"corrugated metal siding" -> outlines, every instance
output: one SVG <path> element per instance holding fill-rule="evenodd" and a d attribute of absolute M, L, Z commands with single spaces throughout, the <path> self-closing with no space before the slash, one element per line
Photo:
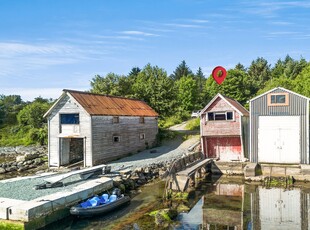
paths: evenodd
<path fill-rule="evenodd" d="M 308 114 L 307 107 L 308 100 L 297 95 L 289 93 L 289 106 L 268 106 L 267 101 L 267 94 L 264 95 L 250 102 L 250 114 L 251 118 L 250 127 L 251 137 L 250 141 L 251 149 L 251 154 L 250 159 L 253 163 L 258 161 L 258 136 L 259 120 L 259 116 L 300 116 L 301 121 L 300 124 L 300 129 L 301 141 L 300 145 L 301 155 L 301 163 L 308 164 L 308 151 L 307 140 L 308 136 L 307 131 L 307 126 L 310 124 L 307 124 L 307 118 Z M 288 92 L 278 88 L 269 93 L 286 93 Z"/>

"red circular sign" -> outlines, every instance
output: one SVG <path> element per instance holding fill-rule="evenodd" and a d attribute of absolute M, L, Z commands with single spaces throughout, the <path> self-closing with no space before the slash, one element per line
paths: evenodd
<path fill-rule="evenodd" d="M 217 83 L 218 84 L 220 85 L 225 80 L 227 73 L 226 69 L 225 68 L 221 66 L 218 66 L 214 68 L 212 72 L 212 75 L 214 79 Z"/>

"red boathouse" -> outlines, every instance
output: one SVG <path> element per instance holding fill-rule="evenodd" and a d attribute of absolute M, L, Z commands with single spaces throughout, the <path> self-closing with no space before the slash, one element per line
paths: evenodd
<path fill-rule="evenodd" d="M 248 130 L 249 112 L 240 104 L 235 100 L 219 94 L 217 94 L 202 111 L 200 115 L 201 120 L 200 123 L 202 150 L 207 158 L 215 158 L 224 161 L 244 161 L 247 156 L 248 148 Z"/>

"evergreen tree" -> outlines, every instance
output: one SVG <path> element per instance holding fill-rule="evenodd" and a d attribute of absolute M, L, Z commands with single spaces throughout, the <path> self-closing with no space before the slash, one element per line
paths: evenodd
<path fill-rule="evenodd" d="M 187 65 L 185 61 L 186 60 L 183 60 L 180 65 L 176 68 L 172 75 L 169 76 L 174 80 L 178 80 L 182 78 L 184 76 L 192 75 L 193 74 L 189 67 Z"/>

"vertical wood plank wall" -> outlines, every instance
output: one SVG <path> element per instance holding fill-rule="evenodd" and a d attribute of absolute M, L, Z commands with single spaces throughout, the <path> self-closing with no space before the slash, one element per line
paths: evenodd
<path fill-rule="evenodd" d="M 93 163 L 94 165 L 104 163 L 112 160 L 117 159 L 128 154 L 133 154 L 145 149 L 147 147 L 152 147 L 155 142 L 158 129 L 157 119 L 154 117 L 144 117 L 144 123 L 139 123 L 140 117 L 122 116 L 119 117 L 119 123 L 113 123 L 113 116 L 93 116 L 92 119 Z M 120 136 L 120 142 L 113 142 L 113 136 Z M 140 134 L 145 134 L 145 139 L 141 140 L 140 138 Z"/>
<path fill-rule="evenodd" d="M 85 145 L 86 153 L 86 165 L 91 165 L 91 146 L 90 144 L 91 132 L 89 124 L 92 118 L 86 113 L 84 109 L 80 107 L 78 103 L 72 98 L 67 95 L 61 99 L 57 105 L 52 111 L 48 118 L 49 122 L 49 162 L 49 166 L 60 166 L 60 141 L 59 137 L 60 133 L 60 114 L 65 113 L 79 113 L 80 125 L 80 137 L 86 137 L 86 147 Z"/>

